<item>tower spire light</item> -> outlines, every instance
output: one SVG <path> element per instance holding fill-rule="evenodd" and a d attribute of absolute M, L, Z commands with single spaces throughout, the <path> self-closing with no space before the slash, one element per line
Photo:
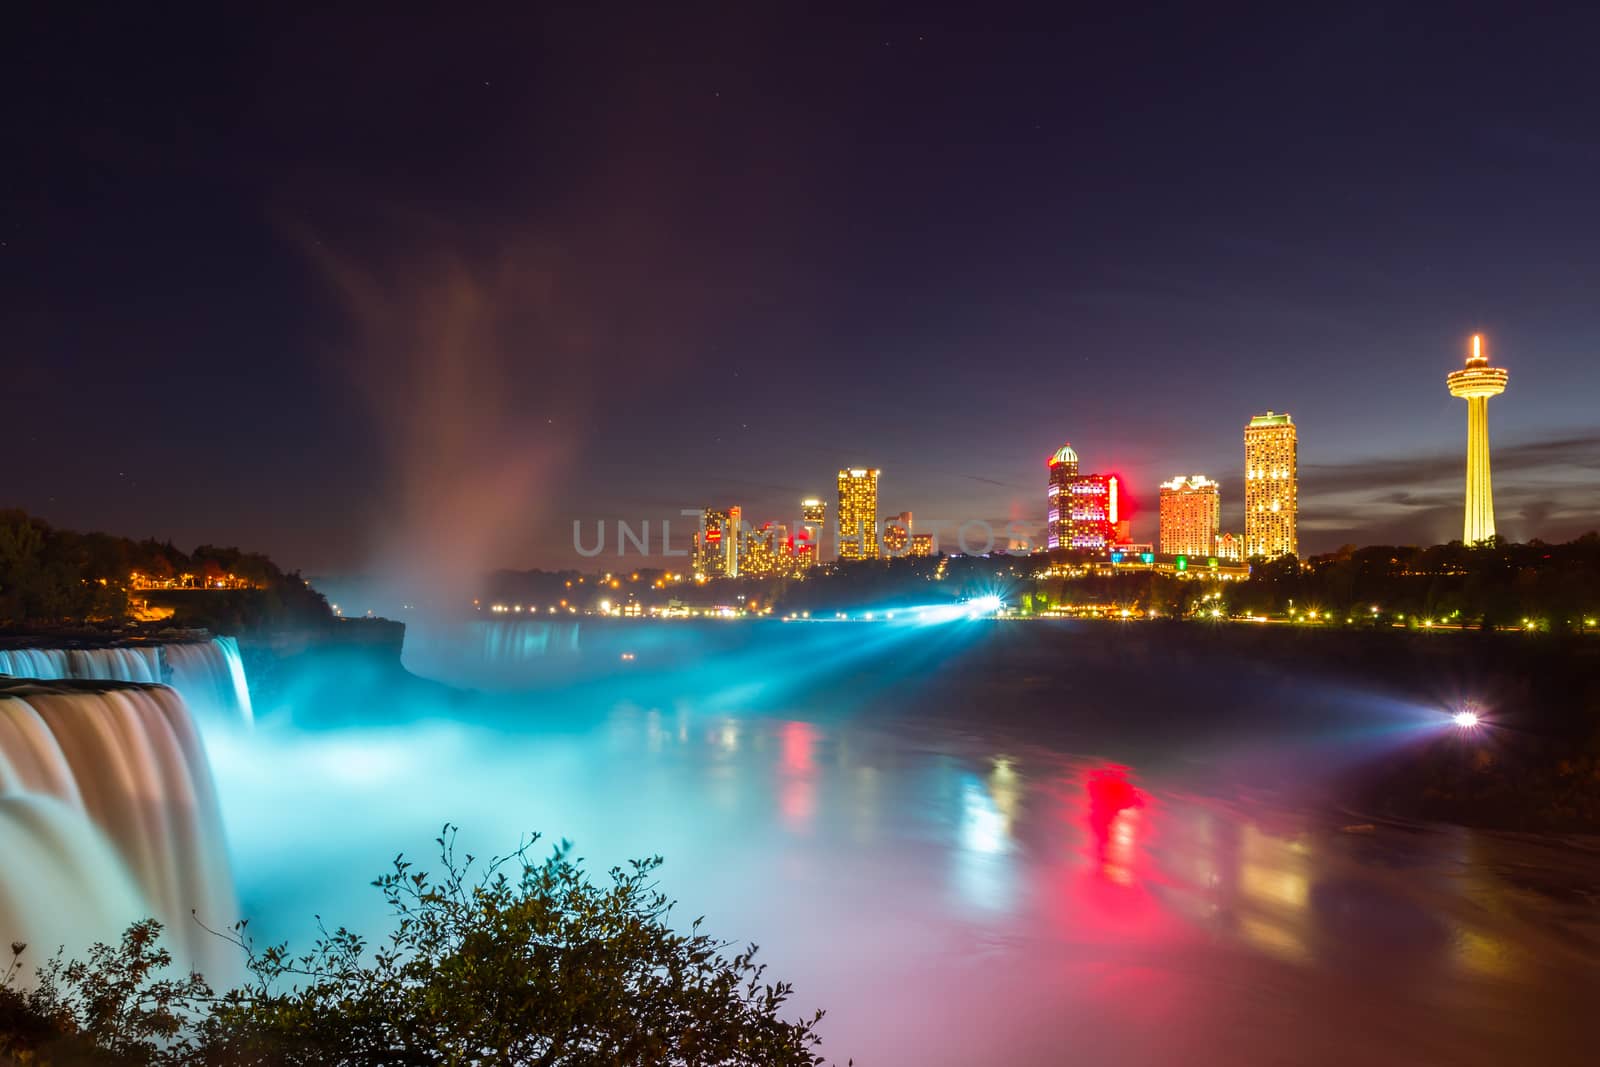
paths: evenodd
<path fill-rule="evenodd" d="M 1467 362 L 1469 366 L 1487 364 L 1487 357 L 1482 354 L 1482 339 L 1481 334 L 1474 334 L 1472 337 L 1472 350 Z"/>

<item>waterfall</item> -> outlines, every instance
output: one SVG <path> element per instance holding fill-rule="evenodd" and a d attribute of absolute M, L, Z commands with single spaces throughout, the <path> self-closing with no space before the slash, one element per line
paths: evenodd
<path fill-rule="evenodd" d="M 0 675 L 46 680 L 81 679 L 150 683 L 166 682 L 165 672 L 170 669 L 170 683 L 179 691 L 196 718 L 203 722 L 252 725 L 253 710 L 237 639 L 219 636 L 208 641 L 151 646 L 84 649 L 30 649 L 0 650 Z"/>
<path fill-rule="evenodd" d="M 0 944 L 24 940 L 39 948 L 33 963 L 62 943 L 72 955 L 94 940 L 115 940 L 129 919 L 151 915 L 166 925 L 166 942 L 181 966 L 197 968 L 223 986 L 239 969 L 238 952 L 194 922 L 225 931 L 238 916 L 213 782 L 200 741 L 181 696 L 169 687 L 114 683 L 0 681 L 0 856 Z"/>
<path fill-rule="evenodd" d="M 556 655 L 575 655 L 579 650 L 579 624 L 574 622 L 518 621 L 509 622 L 475 623 L 483 660 L 492 663 L 518 662 Z"/>
<path fill-rule="evenodd" d="M 67 652 L 69 671 L 64 677 L 148 683 L 162 682 L 160 647 L 140 647 L 134 648 L 74 649 Z"/>
<path fill-rule="evenodd" d="M 183 695 L 185 702 L 200 721 L 250 725 L 253 721 L 253 708 L 237 641 L 234 637 L 218 637 L 206 643 L 174 644 L 165 647 L 165 656 L 171 671 L 171 684 Z"/>
<path fill-rule="evenodd" d="M 23 678 L 56 679 L 67 677 L 69 673 L 66 650 L 58 649 L 26 649 L 0 650 L 0 674 Z"/>
<path fill-rule="evenodd" d="M 141 647 L 78 649 L 30 649 L 0 650 L 0 674 L 26 678 L 47 679 L 79 678 L 151 683 L 162 682 L 161 651 L 157 646 Z"/>
<path fill-rule="evenodd" d="M 16 980 L 25 986 L 37 967 L 59 948 L 78 958 L 93 941 L 112 943 L 132 922 L 151 917 L 151 910 L 107 841 L 76 807 L 49 796 L 16 795 L 0 792 L 0 852 L 6 859 L 0 873 L 0 943 L 22 942 L 28 945 Z M 1 966 L 11 964 L 8 951 Z"/>
<path fill-rule="evenodd" d="M 514 688 L 527 684 L 531 678 L 553 677 L 559 672 L 571 670 L 581 659 L 585 649 L 581 623 L 570 619 L 480 619 L 462 622 L 418 622 L 408 624 L 403 652 L 403 665 L 413 673 L 448 684 L 482 688 Z"/>

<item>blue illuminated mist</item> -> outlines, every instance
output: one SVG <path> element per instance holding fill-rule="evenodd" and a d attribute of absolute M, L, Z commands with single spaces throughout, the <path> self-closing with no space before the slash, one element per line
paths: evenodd
<path fill-rule="evenodd" d="M 413 669 L 490 690 L 470 697 L 418 685 L 349 709 L 311 706 L 307 695 L 338 679 L 316 679 L 265 708 L 254 734 L 213 731 L 207 736 L 244 906 L 260 938 L 309 937 L 312 915 L 375 930 L 380 900 L 365 884 L 399 851 L 422 857 L 441 822 L 460 823 L 463 846 L 482 856 L 515 847 L 531 829 L 572 840 L 594 868 L 657 852 L 681 922 L 703 914 L 714 934 L 758 941 L 775 974 L 797 982 L 797 1008 L 828 1007 L 826 1051 L 868 1062 L 1053 1064 L 1067 1046 L 1102 1063 L 1240 1063 L 1329 1049 L 1358 1060 L 1473 1062 L 1514 1036 L 1552 1054 L 1573 1047 L 1573 977 L 1595 963 L 1554 926 L 1523 923 L 1523 909 L 1483 905 L 1511 892 L 1492 871 L 1524 846 L 1462 833 L 1342 832 L 1354 816 L 1328 813 L 1318 788 L 1334 770 L 1427 743 L 1451 730 L 1447 706 L 1292 678 L 1233 662 L 1155 664 L 1156 651 L 1130 630 L 1126 673 L 1102 655 L 1116 631 L 1061 627 L 1056 642 L 1019 645 L 1014 625 L 951 615 L 938 622 L 657 624 L 508 622 L 414 627 L 406 652 Z M 1091 632 L 1097 652 L 1072 651 Z"/>

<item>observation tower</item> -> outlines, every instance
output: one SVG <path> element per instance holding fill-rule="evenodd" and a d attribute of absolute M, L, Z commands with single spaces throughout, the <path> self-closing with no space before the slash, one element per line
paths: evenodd
<path fill-rule="evenodd" d="M 1451 396 L 1466 399 L 1468 407 L 1467 463 L 1463 543 L 1470 545 L 1493 538 L 1496 532 L 1493 507 L 1487 415 L 1488 398 L 1504 393 L 1508 380 L 1508 371 L 1488 366 L 1488 357 L 1484 355 L 1481 334 L 1472 336 L 1471 354 L 1467 357 L 1464 368 L 1447 375 L 1447 387 Z"/>

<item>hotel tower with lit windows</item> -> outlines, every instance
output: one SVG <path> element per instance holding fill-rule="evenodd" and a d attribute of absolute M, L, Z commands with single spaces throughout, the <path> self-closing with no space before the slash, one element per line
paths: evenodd
<path fill-rule="evenodd" d="M 1121 520 L 1121 481 L 1119 475 L 1079 474 L 1071 480 L 1069 491 L 1070 536 L 1068 547 L 1078 550 L 1098 553 L 1111 550 L 1118 543 Z"/>
<path fill-rule="evenodd" d="M 1049 478 L 1047 489 L 1047 548 L 1100 552 L 1108 550 L 1118 542 L 1121 519 L 1121 480 L 1118 475 L 1082 474 L 1079 470 L 1079 457 L 1069 444 L 1065 444 L 1048 460 Z"/>
<path fill-rule="evenodd" d="M 1463 541 L 1467 546 L 1491 539 L 1496 535 L 1493 505 L 1487 418 L 1487 400 L 1505 391 L 1508 380 L 1508 371 L 1488 366 L 1488 358 L 1483 354 L 1481 335 L 1473 335 L 1471 351 L 1464 368 L 1447 375 L 1447 387 L 1451 396 L 1466 399 L 1468 406 L 1468 428 L 1465 509 Z"/>
<path fill-rule="evenodd" d="M 1071 548 L 1072 541 L 1071 496 L 1071 484 L 1078 477 L 1079 457 L 1068 442 L 1058 449 L 1048 461 L 1049 475 L 1047 490 L 1047 549 Z"/>
<path fill-rule="evenodd" d="M 1297 526 L 1298 489 L 1296 429 L 1290 415 L 1270 411 L 1252 418 L 1244 431 L 1245 463 L 1245 557 L 1275 559 L 1284 555 L 1298 555 Z"/>
<path fill-rule="evenodd" d="M 796 550 L 806 566 L 816 566 L 820 561 L 821 539 L 825 524 L 825 504 L 820 498 L 806 498 L 801 501 L 801 519 L 799 535 L 796 539 Z"/>
<path fill-rule="evenodd" d="M 879 559 L 880 555 L 880 543 L 877 511 L 879 470 L 875 469 L 840 469 L 838 477 L 837 547 L 839 560 Z"/>
<path fill-rule="evenodd" d="M 704 508 L 700 530 L 695 533 L 692 562 L 695 575 L 700 578 L 711 579 L 737 577 L 739 573 L 739 534 L 742 512 L 738 506 L 725 509 Z"/>
<path fill-rule="evenodd" d="M 1220 499 L 1218 483 L 1200 474 L 1188 477 L 1180 476 L 1160 485 L 1159 508 L 1159 551 L 1164 555 L 1208 556 L 1217 554 L 1217 543 L 1220 527 Z"/>
<path fill-rule="evenodd" d="M 913 513 L 907 511 L 884 519 L 882 536 L 884 553 L 891 558 L 898 558 L 909 554 L 914 527 Z"/>

